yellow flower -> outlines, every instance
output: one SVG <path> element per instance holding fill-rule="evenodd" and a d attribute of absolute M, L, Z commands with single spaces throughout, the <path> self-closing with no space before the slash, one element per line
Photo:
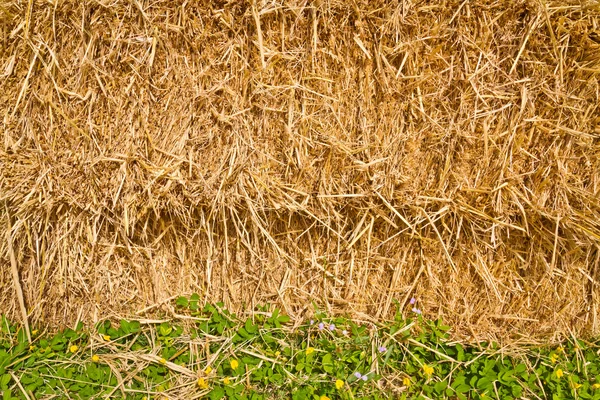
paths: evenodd
<path fill-rule="evenodd" d="M 403 385 L 408 387 L 409 386 L 411 385 L 411 381 L 409 377 L 404 377 L 403 380 Z"/>
<path fill-rule="evenodd" d="M 564 348 L 561 346 L 562 347 L 558 347 L 557 350 L 559 353 L 563 353 L 564 352 Z"/>
<path fill-rule="evenodd" d="M 213 369 L 211 368 L 213 367 L 207 366 L 204 372 L 206 373 L 204 374 L 208 374 L 207 375 L 211 373 Z"/>
<path fill-rule="evenodd" d="M 70 346 L 69 350 L 72 354 L 73 353 L 77 352 L 78 348 L 78 346 L 77 345 L 73 345 L 71 346 Z"/>
<path fill-rule="evenodd" d="M 160 358 L 159 362 L 162 364 L 166 364 L 167 362 L 168 361 L 164 358 Z"/>
<path fill-rule="evenodd" d="M 276 351 L 275 354 L 276 357 L 279 357 L 281 353 L 279 352 L 281 351 Z"/>
<path fill-rule="evenodd" d="M 336 379 L 335 385 L 336 389 L 340 389 L 344 386 L 344 382 L 342 380 L 338 379 L 337 381 Z"/>
<path fill-rule="evenodd" d="M 230 378 L 229 377 L 225 377 L 223 380 L 223 382 L 225 385 L 229 385 L 231 382 Z"/>
<path fill-rule="evenodd" d="M 577 389 L 581 387 L 582 385 L 576 382 L 571 382 L 571 385 L 573 389 Z"/>
<path fill-rule="evenodd" d="M 91 358 L 91 360 L 95 363 L 99 362 L 100 359 L 98 355 L 94 354 Z"/>
<path fill-rule="evenodd" d="M 33 351 L 37 348 L 33 345 L 30 345 L 29 350 L 31 351 Z"/>
<path fill-rule="evenodd" d="M 559 368 L 555 371 L 557 378 L 561 378 L 564 374 L 563 370 Z"/>
<path fill-rule="evenodd" d="M 208 387 L 208 385 L 205 379 L 203 378 L 198 378 L 197 383 L 198 386 L 202 389 L 207 389 Z"/>
<path fill-rule="evenodd" d="M 230 366 L 232 370 L 236 370 L 238 368 L 239 364 L 239 362 L 237 360 L 233 359 L 230 362 Z"/>
<path fill-rule="evenodd" d="M 314 352 L 316 350 L 312 347 L 308 347 L 306 350 L 306 355 L 308 355 Z"/>
<path fill-rule="evenodd" d="M 550 358 L 550 359 L 552 363 L 556 363 L 558 360 L 558 355 L 555 353 L 553 353 Z"/>
<path fill-rule="evenodd" d="M 109 335 L 104 335 L 102 336 L 105 341 L 110 341 L 111 339 Z"/>
<path fill-rule="evenodd" d="M 600 389 L 600 383 L 594 383 L 592 386 L 592 388 L 597 390 Z"/>
<path fill-rule="evenodd" d="M 34 336 L 37 335 L 38 331 L 37 329 L 34 330 L 30 333 Z"/>
<path fill-rule="evenodd" d="M 427 365 L 423 365 L 423 369 L 424 373 L 428 376 L 430 376 L 432 375 L 434 371 L 433 367 Z"/>
<path fill-rule="evenodd" d="M 324 395 L 323 394 L 320 398 L 320 400 L 330 400 L 330 398 L 328 396 Z"/>

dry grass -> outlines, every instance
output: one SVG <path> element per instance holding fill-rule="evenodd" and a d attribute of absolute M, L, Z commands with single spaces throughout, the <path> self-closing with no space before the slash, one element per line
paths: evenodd
<path fill-rule="evenodd" d="M 600 227 L 600 4 L 596 1 L 338 1 L 187 1 L 13 0 L 0 3 L 0 117 L 2 121 L 0 153 L 0 221 L 9 232 L 0 242 L 0 308 L 14 318 L 22 317 L 16 293 L 22 290 L 30 319 L 58 323 L 124 313 L 157 314 L 165 298 L 196 290 L 208 300 L 223 299 L 232 310 L 266 302 L 280 303 L 291 316 L 302 317 L 314 299 L 332 312 L 346 312 L 363 319 L 385 318 L 395 310 L 392 299 L 421 298 L 426 314 L 442 316 L 468 337 L 506 337 L 521 332 L 528 337 L 599 331 Z M 14 250 L 21 283 L 16 282 L 11 271 L 10 250 Z"/>

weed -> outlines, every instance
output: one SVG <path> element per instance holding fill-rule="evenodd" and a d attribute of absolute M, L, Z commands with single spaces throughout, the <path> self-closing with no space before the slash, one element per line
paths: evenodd
<path fill-rule="evenodd" d="M 412 312 L 407 319 L 399 309 L 394 320 L 371 328 L 342 317 L 331 318 L 317 311 L 314 319 L 295 328 L 289 325 L 290 318 L 279 311 L 266 306 L 247 318 L 241 318 L 225 310 L 222 303 L 199 306 L 199 296 L 179 297 L 175 303 L 179 313 L 193 319 L 193 324 L 179 324 L 174 322 L 102 321 L 90 333 L 81 323 L 74 329 L 64 329 L 52 335 L 35 333 L 30 344 L 23 329 L 2 318 L 0 333 L 0 388 L 3 400 L 51 397 L 86 399 L 94 398 L 173 399 L 203 396 L 212 400 L 221 399 L 254 400 L 271 398 L 312 399 L 440 399 L 513 399 L 517 398 L 600 399 L 600 363 L 597 342 L 573 341 L 550 347 L 523 348 L 508 353 L 493 342 L 470 346 L 450 341 L 450 328 L 440 320 L 428 320 L 420 313 Z"/>

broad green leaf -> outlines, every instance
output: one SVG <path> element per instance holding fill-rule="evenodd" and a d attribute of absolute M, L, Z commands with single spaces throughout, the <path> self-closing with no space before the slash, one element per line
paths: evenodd
<path fill-rule="evenodd" d="M 465 384 L 460 384 L 454 388 L 457 393 L 466 393 L 470 390 L 470 386 Z"/>
<path fill-rule="evenodd" d="M 179 296 L 176 301 L 176 305 L 180 307 L 187 308 L 189 303 L 188 299 L 186 297 L 182 296 Z"/>
<path fill-rule="evenodd" d="M 447 382 L 445 381 L 438 381 L 434 386 L 434 390 L 439 394 L 440 394 L 445 390 L 447 386 Z"/>
<path fill-rule="evenodd" d="M 0 388 L 4 389 L 3 390 L 7 389 L 7 386 L 11 379 L 11 378 L 10 374 L 4 374 L 0 379 Z"/>

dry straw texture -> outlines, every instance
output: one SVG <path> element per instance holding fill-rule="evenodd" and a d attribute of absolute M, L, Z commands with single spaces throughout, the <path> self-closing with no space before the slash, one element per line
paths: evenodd
<path fill-rule="evenodd" d="M 367 321 L 390 316 L 396 309 L 393 301 L 417 297 L 426 316 L 441 315 L 464 335 L 507 337 L 521 332 L 529 336 L 599 331 L 600 260 L 600 5 L 593 1 L 557 1 L 275 0 L 271 1 L 115 0 L 6 0 L 0 3 L 0 140 L 0 220 L 3 234 L 0 243 L 0 308 L 14 318 L 57 323 L 121 314 L 156 315 L 171 296 L 196 290 L 209 301 L 222 300 L 233 310 L 266 302 L 279 303 L 295 318 L 310 312 L 312 299 L 330 312 L 345 312 Z"/>

